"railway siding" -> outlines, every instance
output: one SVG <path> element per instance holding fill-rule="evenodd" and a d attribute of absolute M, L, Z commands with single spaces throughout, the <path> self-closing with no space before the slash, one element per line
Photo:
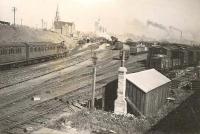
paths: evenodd
<path fill-rule="evenodd" d="M 0 128 L 1 132 L 6 132 L 13 133 L 15 130 L 21 134 L 25 126 L 31 126 L 38 127 L 37 123 L 44 123 L 48 121 L 52 116 L 57 113 L 62 112 L 68 108 L 68 111 L 75 111 L 79 109 L 74 103 L 81 101 L 87 100 L 90 98 L 91 82 L 91 69 L 87 66 L 91 65 L 91 59 L 86 59 L 82 62 L 80 62 L 73 67 L 68 67 L 65 69 L 43 76 L 18 84 L 6 88 L 0 89 L 0 100 L 4 101 L 0 107 L 0 112 L 2 113 L 0 117 L 0 123 L 3 127 Z M 113 61 L 112 56 L 116 54 L 111 54 L 107 51 L 103 51 L 98 53 L 100 57 L 98 61 L 97 76 L 97 95 L 101 94 L 101 90 L 104 85 L 108 82 L 114 80 L 117 76 L 117 72 L 119 65 L 119 61 Z M 142 64 L 136 62 L 136 61 L 145 59 L 146 55 L 140 55 L 127 61 L 127 67 L 130 72 L 139 70 L 144 68 Z M 39 101 L 33 101 L 29 99 L 33 95 L 39 95 L 42 99 Z M 41 121 L 33 121 L 39 119 L 40 117 Z M 46 91 L 51 91 L 50 93 L 46 93 Z M 4 95 L 9 95 L 5 98 Z M 70 104 L 66 103 L 69 100 Z"/>

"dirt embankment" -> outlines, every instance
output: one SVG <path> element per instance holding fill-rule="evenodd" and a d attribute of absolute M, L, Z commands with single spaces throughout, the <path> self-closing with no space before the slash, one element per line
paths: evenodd
<path fill-rule="evenodd" d="M 67 44 L 74 44 L 76 43 L 73 39 L 54 32 L 53 31 L 38 29 L 36 29 L 24 26 L 16 26 L 0 25 L 0 42 L 50 42 L 57 43 L 63 41 L 67 42 Z"/>

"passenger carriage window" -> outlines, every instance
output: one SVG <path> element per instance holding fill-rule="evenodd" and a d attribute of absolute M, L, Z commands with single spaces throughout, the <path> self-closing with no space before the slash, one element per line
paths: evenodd
<path fill-rule="evenodd" d="M 15 53 L 18 54 L 18 48 L 15 48 Z"/>
<path fill-rule="evenodd" d="M 31 52 L 33 52 L 33 48 L 31 46 L 30 51 Z"/>
<path fill-rule="evenodd" d="M 11 54 L 11 49 L 8 49 L 8 54 Z"/>
<path fill-rule="evenodd" d="M 15 51 L 16 54 L 20 53 L 19 52 L 19 48 L 16 48 Z"/>
<path fill-rule="evenodd" d="M 14 55 L 14 49 L 12 47 L 10 51 L 12 55 L 13 53 Z"/>
<path fill-rule="evenodd" d="M 17 49 L 19 48 L 14 48 L 14 53 L 17 54 L 18 54 L 18 53 Z"/>
<path fill-rule="evenodd" d="M 6 48 L 5 51 L 5 55 L 8 54 L 8 50 Z"/>
<path fill-rule="evenodd" d="M 6 54 L 5 53 L 5 49 L 2 49 L 2 55 Z"/>

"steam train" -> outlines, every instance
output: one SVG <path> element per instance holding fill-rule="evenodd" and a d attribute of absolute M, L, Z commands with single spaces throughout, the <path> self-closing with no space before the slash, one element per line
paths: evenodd
<path fill-rule="evenodd" d="M 21 63 L 25 63 L 32 62 L 38 60 L 42 60 L 56 57 L 65 56 L 68 52 L 68 50 L 64 43 L 65 42 L 57 43 L 39 42 L 27 42 L 29 43 L 21 42 L 16 42 L 14 43 L 1 43 L 0 46 L 0 67 L 3 67 L 11 65 L 15 65 Z"/>

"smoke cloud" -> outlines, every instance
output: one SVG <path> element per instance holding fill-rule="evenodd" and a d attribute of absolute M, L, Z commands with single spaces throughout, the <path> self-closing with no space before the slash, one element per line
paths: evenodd
<path fill-rule="evenodd" d="M 147 26 L 152 26 L 156 28 L 158 28 L 162 30 L 167 31 L 167 28 L 161 24 L 148 20 L 147 22 Z"/>
<path fill-rule="evenodd" d="M 168 28 L 176 31 L 181 32 L 183 31 L 173 26 L 171 26 Z"/>

